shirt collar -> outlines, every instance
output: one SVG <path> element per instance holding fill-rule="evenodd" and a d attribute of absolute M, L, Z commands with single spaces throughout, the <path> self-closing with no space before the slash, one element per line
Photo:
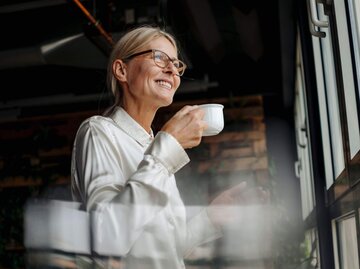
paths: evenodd
<path fill-rule="evenodd" d="M 150 133 L 150 134 L 137 122 L 121 107 L 117 106 L 114 111 L 110 116 L 119 127 L 130 136 L 134 138 L 137 142 L 143 146 L 145 146 L 152 142 L 152 141 L 154 137 L 152 129 Z"/>

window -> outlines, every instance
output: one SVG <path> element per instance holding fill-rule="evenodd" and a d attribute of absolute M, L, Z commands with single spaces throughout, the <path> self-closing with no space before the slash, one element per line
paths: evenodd
<path fill-rule="evenodd" d="M 335 263 L 336 269 L 359 269 L 359 260 L 357 242 L 356 221 L 354 215 L 350 215 L 342 218 L 338 220 L 333 221 L 334 252 L 335 259 Z"/>
<path fill-rule="evenodd" d="M 360 84 L 360 76 L 358 72 L 360 69 L 360 49 L 359 51 L 360 45 L 360 18 L 357 17 L 357 14 L 360 14 L 360 1 L 358 0 L 350 0 L 348 1 L 349 7 L 349 11 L 351 27 L 352 39 L 354 50 L 355 66 L 357 77 L 356 77 L 358 88 Z M 360 93 L 358 90 L 358 97 L 360 100 Z"/>
<path fill-rule="evenodd" d="M 338 96 L 332 43 L 331 42 L 331 33 L 329 28 L 321 28 L 326 33 L 326 37 L 320 39 L 316 37 L 312 37 L 313 45 L 316 74 L 317 87 L 319 102 L 319 110 L 321 122 L 322 141 L 323 145 L 325 170 L 327 187 L 329 189 L 335 180 L 345 168 L 345 164 L 343 148 L 341 127 Z M 326 17 L 321 8 L 318 8 L 320 20 L 326 20 Z"/>
<path fill-rule="evenodd" d="M 303 220 L 307 218 L 313 209 L 315 204 L 311 160 L 310 145 L 309 141 L 307 124 L 308 120 L 307 117 L 306 98 L 304 86 L 304 78 L 300 45 L 298 41 L 297 48 L 297 54 L 296 81 L 296 91 L 294 115 L 295 115 L 296 138 L 297 146 L 298 159 L 295 165 L 296 174 L 300 181 L 300 186 L 302 206 L 302 212 Z"/>
<path fill-rule="evenodd" d="M 357 110 L 357 104 L 355 90 L 353 69 L 352 66 L 352 58 L 348 33 L 347 20 L 347 16 L 345 8 L 345 3 L 342 1 L 334 1 L 334 5 L 336 12 L 337 24 L 337 28 L 341 58 L 341 66 L 343 81 L 347 124 L 348 130 L 350 154 L 350 158 L 352 159 L 360 149 L 360 141 L 359 124 Z M 355 55 L 355 62 L 357 65 L 359 61 L 358 44 L 359 33 L 354 10 L 350 7 L 353 6 L 359 8 L 358 0 L 349 0 L 349 6 L 351 11 L 350 16 L 350 21 L 351 21 Z"/>

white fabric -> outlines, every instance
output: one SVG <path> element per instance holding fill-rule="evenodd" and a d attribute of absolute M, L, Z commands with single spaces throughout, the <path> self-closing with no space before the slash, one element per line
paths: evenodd
<path fill-rule="evenodd" d="M 99 255 L 123 257 L 123 268 L 158 268 L 175 269 L 184 267 L 183 257 L 195 247 L 208 241 L 218 238 L 222 234 L 211 224 L 205 209 L 186 224 L 186 211 L 175 181 L 174 173 L 180 169 L 189 162 L 188 156 L 177 140 L 168 133 L 160 132 L 154 137 L 148 133 L 119 106 L 110 117 L 94 116 L 84 121 L 78 131 L 74 144 L 72 160 L 72 188 L 73 196 L 76 201 L 81 202 L 88 211 L 92 211 L 93 237 L 93 248 Z"/>

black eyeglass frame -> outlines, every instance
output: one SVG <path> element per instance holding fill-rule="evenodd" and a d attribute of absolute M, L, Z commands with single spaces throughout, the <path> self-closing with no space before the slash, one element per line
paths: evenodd
<path fill-rule="evenodd" d="M 182 68 L 179 71 L 179 68 L 174 65 L 176 68 L 178 72 L 178 74 L 176 75 L 182 76 L 184 73 L 187 66 L 184 62 L 178 59 L 172 59 L 164 52 L 160 50 L 154 49 L 149 49 L 151 50 L 147 50 L 140 52 L 132 54 L 129 56 L 123 59 L 125 61 L 129 60 L 135 57 L 146 54 L 151 52 L 152 53 L 152 57 L 156 65 L 162 68 L 166 68 L 169 64 L 170 62 L 174 64 L 174 62 L 180 62 L 178 63 L 182 64 Z M 155 53 L 158 52 L 159 52 L 163 54 L 167 57 L 168 60 L 166 65 L 161 67 L 155 59 Z"/>

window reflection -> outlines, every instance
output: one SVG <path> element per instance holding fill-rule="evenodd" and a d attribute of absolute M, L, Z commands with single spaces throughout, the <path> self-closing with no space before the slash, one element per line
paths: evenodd
<path fill-rule="evenodd" d="M 92 213 L 88 213 L 80 209 L 78 203 L 56 200 L 37 200 L 28 202 L 25 211 L 24 221 L 25 235 L 25 245 L 27 249 L 27 268 L 125 268 L 130 268 L 131 258 L 115 256 L 120 238 L 116 230 L 109 228 L 110 221 L 103 223 L 97 222 Z M 221 239 L 206 243 L 195 249 L 185 258 L 186 268 L 235 268 L 262 269 L 273 268 L 278 251 L 284 251 L 279 244 L 286 239 L 284 231 L 288 229 L 277 208 L 269 204 L 253 204 L 249 205 L 230 207 L 224 206 L 224 211 L 231 211 L 234 221 L 223 227 L 223 235 Z M 187 206 L 186 210 L 190 215 L 195 215 L 202 211 L 202 206 Z M 151 253 L 152 246 L 143 241 L 141 245 L 144 254 Z M 159 253 L 153 253 L 159 258 L 159 262 L 166 262 L 166 258 Z M 144 268 L 149 268 L 144 258 Z M 113 211 L 119 209 L 112 206 Z M 104 217 L 112 217 L 111 213 Z M 281 237 L 279 232 L 283 232 Z"/>

